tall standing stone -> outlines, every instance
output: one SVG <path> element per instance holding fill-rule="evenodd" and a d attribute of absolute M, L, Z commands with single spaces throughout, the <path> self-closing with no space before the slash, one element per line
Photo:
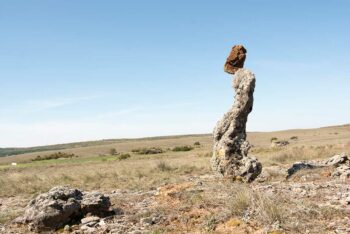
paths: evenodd
<path fill-rule="evenodd" d="M 229 70 L 236 75 L 233 80 L 233 87 L 236 92 L 234 103 L 231 108 L 217 124 L 214 130 L 214 143 L 213 154 L 211 161 L 212 169 L 222 175 L 234 179 L 238 179 L 247 182 L 251 182 L 261 173 L 262 165 L 256 158 L 248 156 L 248 152 L 251 146 L 246 139 L 246 124 L 249 113 L 252 111 L 253 105 L 253 95 L 255 87 L 255 77 L 253 73 L 248 70 L 241 68 L 237 68 Z M 236 61 L 240 58 L 235 59 L 232 53 L 235 53 L 236 45 L 231 52 L 228 60 Z M 225 64 L 225 72 L 227 66 Z"/>

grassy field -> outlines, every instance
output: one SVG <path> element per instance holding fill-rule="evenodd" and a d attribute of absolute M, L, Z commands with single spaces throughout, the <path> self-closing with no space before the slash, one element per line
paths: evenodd
<path fill-rule="evenodd" d="M 29 161 L 39 155 L 45 155 L 57 152 L 73 153 L 80 157 L 95 157 L 101 155 L 109 155 L 110 149 L 114 148 L 119 152 L 129 152 L 134 149 L 146 147 L 159 147 L 165 149 L 185 145 L 192 145 L 197 141 L 201 143 L 201 149 L 210 151 L 212 147 L 212 138 L 210 134 L 202 135 L 175 136 L 133 139 L 106 140 L 74 143 L 61 145 L 47 146 L 31 148 L 17 148 L 17 150 L 24 151 L 30 151 L 28 153 L 16 155 L 0 157 L 0 164 L 8 164 L 12 162 L 20 163 Z M 256 149 L 269 149 L 271 142 L 271 138 L 276 138 L 280 140 L 287 140 L 291 143 L 289 147 L 310 147 L 325 146 L 340 147 L 350 143 L 350 125 L 337 126 L 314 129 L 301 129 L 281 131 L 271 132 L 254 132 L 248 133 L 248 140 L 255 148 L 255 152 L 259 152 Z M 290 140 L 293 136 L 298 138 L 295 140 Z M 36 152 L 30 152 L 36 149 Z"/>
<path fill-rule="evenodd" d="M 74 147 L 60 152 L 73 153 L 78 157 L 63 159 L 56 159 L 37 161 L 31 161 L 38 155 L 47 155 L 58 151 L 44 151 L 0 158 L 0 197 L 22 194 L 29 195 L 45 191 L 54 186 L 64 184 L 75 186 L 85 189 L 99 189 L 103 190 L 124 188 L 133 189 L 148 189 L 165 183 L 178 182 L 186 175 L 193 174 L 204 174 L 210 172 L 209 158 L 211 154 L 212 140 L 210 135 L 193 135 L 186 136 L 150 138 L 134 140 L 119 140 L 95 143 L 87 144 L 82 147 Z M 257 157 L 265 166 L 289 163 L 304 159 L 324 158 L 343 151 L 350 153 L 350 125 L 304 130 L 293 130 L 263 133 L 249 133 L 249 140 L 254 146 L 250 153 Z M 156 147 L 163 149 L 163 153 L 157 154 L 143 155 L 132 153 L 133 149 Z M 270 144 L 273 137 L 290 141 L 288 146 L 280 148 L 271 148 Z M 194 150 L 183 152 L 177 152 L 171 151 L 175 146 L 193 145 Z M 128 153 L 131 157 L 121 161 L 118 155 L 110 155 L 109 153 L 112 148 L 121 153 Z M 11 162 L 16 162 L 18 166 L 11 166 Z M 195 142 L 200 142 L 199 146 L 194 147 Z"/>
<path fill-rule="evenodd" d="M 186 183 L 193 178 L 205 177 L 211 175 L 210 160 L 212 145 L 211 135 L 191 135 L 187 136 L 163 137 L 125 140 L 114 140 L 68 144 L 71 148 L 52 150 L 51 146 L 46 146 L 44 151 L 40 147 L 38 152 L 34 152 L 6 157 L 0 157 L 0 204 L 11 204 L 0 206 L 0 223 L 7 223 L 22 212 L 29 199 L 40 193 L 45 192 L 56 185 L 67 185 L 79 188 L 83 190 L 97 190 L 108 193 L 119 189 L 131 191 L 147 191 L 164 186 Z M 248 133 L 248 139 L 253 146 L 250 153 L 258 158 L 262 162 L 263 167 L 274 166 L 281 166 L 301 160 L 324 158 L 343 152 L 350 153 L 350 125 L 327 127 L 326 128 L 258 133 Z M 271 138 L 289 141 L 290 144 L 284 147 L 271 147 Z M 52 155 L 66 155 L 74 155 L 74 157 L 42 160 Z M 252 197 L 248 194 L 238 194 L 244 206 L 244 201 Z M 239 212 L 241 204 L 235 204 L 235 212 Z M 141 154 L 146 152 L 156 152 L 156 154 Z M 39 154 L 41 159 L 33 161 Z M 216 186 L 213 181 L 213 195 Z M 17 166 L 11 166 L 15 162 Z"/>

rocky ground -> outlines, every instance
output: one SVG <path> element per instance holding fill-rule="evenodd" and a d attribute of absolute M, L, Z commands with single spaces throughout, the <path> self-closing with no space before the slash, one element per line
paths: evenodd
<path fill-rule="evenodd" d="M 339 166 L 328 166 L 309 169 L 300 169 L 286 180 L 286 172 L 292 165 L 286 165 L 285 167 L 273 166 L 264 168 L 262 175 L 255 181 L 248 185 L 238 181 L 234 182 L 218 178 L 212 175 L 186 176 L 185 182 L 173 184 L 164 184 L 163 186 L 146 191 L 132 191 L 126 190 L 104 191 L 104 195 L 110 199 L 111 207 L 115 214 L 102 217 L 89 213 L 80 220 L 60 228 L 55 232 L 66 233 L 350 233 L 350 184 L 348 178 L 333 176 Z M 16 197 L 3 199 L 0 209 L 16 210 L 22 215 L 29 200 Z M 28 225 L 11 222 L 0 226 L 0 233 L 30 233 Z"/>

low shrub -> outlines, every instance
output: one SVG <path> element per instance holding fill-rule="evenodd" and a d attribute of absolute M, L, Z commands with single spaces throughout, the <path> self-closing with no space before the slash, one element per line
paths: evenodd
<path fill-rule="evenodd" d="M 190 151 L 194 149 L 192 146 L 177 146 L 173 148 L 172 151 L 176 152 L 185 151 Z"/>
<path fill-rule="evenodd" d="M 48 160 L 64 158 L 70 158 L 77 157 L 76 155 L 72 153 L 72 154 L 60 152 L 55 152 L 57 153 L 53 153 L 49 155 L 47 155 L 41 156 L 39 155 L 35 158 L 31 160 L 33 161 L 39 161 Z"/>
<path fill-rule="evenodd" d="M 294 136 L 290 137 L 290 140 L 298 140 L 298 137 L 297 136 Z"/>
<path fill-rule="evenodd" d="M 128 153 L 122 153 L 124 154 L 120 154 L 118 157 L 118 160 L 125 160 L 131 157 L 132 156 Z"/>
<path fill-rule="evenodd" d="M 146 155 L 151 154 L 159 154 L 165 152 L 160 148 L 156 147 L 152 147 L 150 148 L 145 148 L 133 149 L 132 152 L 134 153 Z"/>
<path fill-rule="evenodd" d="M 157 165 L 156 168 L 160 171 L 164 172 L 167 171 L 171 171 L 173 168 L 165 162 L 164 161 L 160 161 Z"/>
<path fill-rule="evenodd" d="M 115 148 L 111 148 L 109 152 L 110 152 L 110 155 L 117 155 L 118 153 L 116 149 Z"/>
<path fill-rule="evenodd" d="M 199 141 L 198 141 L 194 143 L 194 146 L 200 146 L 201 145 Z"/>
<path fill-rule="evenodd" d="M 244 216 L 245 213 L 250 210 L 254 212 L 257 216 L 257 218 L 263 222 L 271 224 L 276 222 L 283 222 L 285 215 L 285 211 L 282 207 L 282 202 L 280 197 L 271 197 L 262 193 L 257 191 L 253 191 L 252 189 L 245 185 L 238 185 L 232 192 L 231 199 L 230 197 L 229 203 L 232 215 L 237 216 Z"/>

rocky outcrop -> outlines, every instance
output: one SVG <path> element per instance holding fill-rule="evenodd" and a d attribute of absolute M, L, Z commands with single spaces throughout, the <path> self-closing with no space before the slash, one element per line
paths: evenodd
<path fill-rule="evenodd" d="M 67 224 L 77 223 L 88 214 L 103 217 L 113 213 L 110 209 L 111 204 L 110 203 L 109 198 L 97 192 L 89 193 L 84 193 L 77 189 L 61 186 L 52 188 L 49 192 L 41 194 L 29 203 L 23 216 L 17 218 L 14 222 L 20 224 L 28 224 L 30 230 L 39 232 L 55 230 L 63 227 Z"/>
<path fill-rule="evenodd" d="M 335 155 L 329 159 L 321 160 L 303 161 L 294 163 L 291 167 L 287 169 L 287 179 L 297 172 L 304 169 L 312 169 L 331 166 L 335 167 L 335 171 L 332 174 L 333 177 L 340 177 L 341 179 L 345 179 L 350 177 L 350 159 L 348 155 L 344 153 L 337 155 Z"/>
<path fill-rule="evenodd" d="M 212 169 L 225 177 L 230 177 L 248 182 L 253 181 L 261 172 L 262 167 L 255 157 L 248 157 L 248 152 L 251 146 L 247 140 L 246 142 L 246 124 L 249 113 L 252 111 L 253 105 L 253 95 L 255 87 L 255 77 L 253 73 L 245 69 L 237 69 L 235 72 L 235 77 L 233 81 L 233 87 L 236 92 L 234 103 L 232 107 L 217 124 L 214 130 L 214 143 L 213 154 L 211 161 Z M 240 50 L 244 50 L 244 56 L 237 56 L 240 62 L 239 64 L 243 66 L 246 51 L 243 46 L 235 46 L 232 51 L 225 66 L 225 71 L 232 58 L 233 51 Z"/>
<path fill-rule="evenodd" d="M 99 192 L 95 191 L 96 192 L 84 192 L 83 194 L 83 198 L 80 203 L 81 207 L 81 212 L 84 214 L 89 214 L 100 217 L 103 217 L 111 213 L 110 208 L 111 205 L 109 197 L 108 197 L 104 195 Z"/>
<path fill-rule="evenodd" d="M 230 74 L 234 74 L 241 68 L 243 68 L 246 57 L 247 50 L 241 45 L 235 45 L 232 49 L 228 57 L 224 66 L 224 71 Z"/>

